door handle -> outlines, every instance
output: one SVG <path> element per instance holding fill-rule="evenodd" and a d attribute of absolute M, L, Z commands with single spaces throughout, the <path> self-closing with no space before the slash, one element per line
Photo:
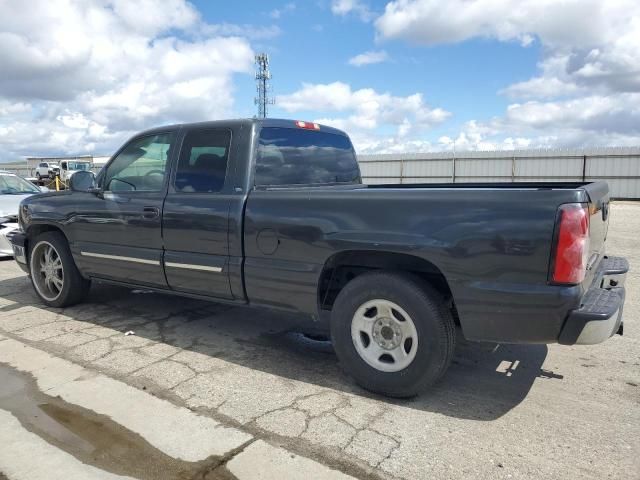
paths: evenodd
<path fill-rule="evenodd" d="M 153 219 L 159 217 L 160 213 L 159 209 L 160 208 L 147 206 L 148 207 L 143 207 L 143 218 L 148 219 Z"/>

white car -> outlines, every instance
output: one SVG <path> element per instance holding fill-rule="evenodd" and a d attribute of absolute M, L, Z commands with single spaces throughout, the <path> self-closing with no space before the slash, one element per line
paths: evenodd
<path fill-rule="evenodd" d="M 47 162 L 41 162 L 36 169 L 36 177 L 39 182 L 44 178 L 49 178 L 53 179 L 56 175 L 60 173 L 60 168 L 58 164 Z"/>
<path fill-rule="evenodd" d="M 13 250 L 8 237 L 19 228 L 17 219 L 20 201 L 27 197 L 47 190 L 46 187 L 39 188 L 26 180 L 14 174 L 6 172 L 0 172 L 0 257 L 13 256 Z"/>

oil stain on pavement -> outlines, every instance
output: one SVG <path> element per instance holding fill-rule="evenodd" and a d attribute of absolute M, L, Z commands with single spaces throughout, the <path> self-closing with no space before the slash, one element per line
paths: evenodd
<path fill-rule="evenodd" d="M 219 458 L 211 457 L 201 462 L 187 462 L 175 459 L 158 450 L 137 434 L 125 428 L 107 417 L 75 405 L 70 404 L 59 398 L 49 396 L 39 391 L 34 378 L 0 363 L 0 408 L 13 414 L 27 430 L 36 434 L 52 445 L 72 455 L 77 459 L 84 463 L 114 474 L 132 477 L 142 480 L 183 480 L 198 479 L 209 480 L 229 478 L 228 472 L 218 468 L 222 462 Z M 5 476 L 0 471 L 0 480 L 5 480 Z"/>

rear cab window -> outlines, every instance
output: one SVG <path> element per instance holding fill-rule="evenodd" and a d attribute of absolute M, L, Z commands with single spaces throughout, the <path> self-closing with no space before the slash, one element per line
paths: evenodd
<path fill-rule="evenodd" d="M 255 186 L 303 185 L 318 184 L 361 184 L 360 174 L 354 150 L 349 138 L 343 134 L 298 128 L 274 127 L 263 127 L 260 132 L 256 161 Z"/>

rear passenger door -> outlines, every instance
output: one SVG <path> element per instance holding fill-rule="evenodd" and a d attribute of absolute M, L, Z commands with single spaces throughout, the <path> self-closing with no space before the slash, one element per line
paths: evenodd
<path fill-rule="evenodd" d="M 228 239 L 230 196 L 234 186 L 227 179 L 232 132 L 227 128 L 187 130 L 184 134 L 180 154 L 165 202 L 163 212 L 164 266 L 168 284 L 171 289 L 183 292 L 229 299 L 233 297 L 230 286 L 228 262 L 229 256 Z"/>

